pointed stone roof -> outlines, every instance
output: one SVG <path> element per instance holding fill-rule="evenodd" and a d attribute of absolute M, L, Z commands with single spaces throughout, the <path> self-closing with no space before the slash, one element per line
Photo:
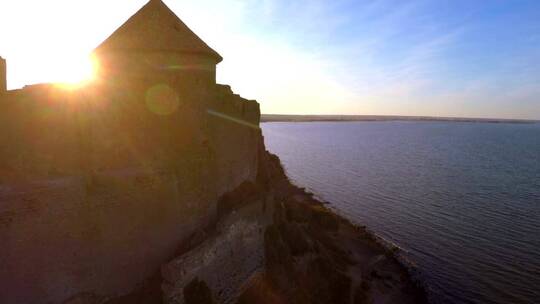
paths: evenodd
<path fill-rule="evenodd" d="M 173 11 L 169 8 L 160 0 L 151 0 L 131 17 L 119 28 L 99 46 L 94 50 L 98 53 L 113 51 L 113 52 L 124 51 L 167 51 L 205 55 L 215 59 L 217 64 L 222 61 L 222 57 L 210 47 L 192 31 L 177 17 Z"/>

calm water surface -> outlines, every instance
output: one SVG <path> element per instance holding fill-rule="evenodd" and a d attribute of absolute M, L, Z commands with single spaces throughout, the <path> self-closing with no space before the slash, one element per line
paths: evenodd
<path fill-rule="evenodd" d="M 415 264 L 429 287 L 431 302 L 439 303 L 540 303 L 540 124 L 486 124 L 430 122 L 316 122 L 312 123 L 267 123 L 262 126 L 268 150 L 280 156 L 290 177 L 298 184 L 306 187 L 323 199 L 331 202 L 333 208 L 356 223 L 366 225 L 377 234 L 401 247 L 406 257 Z"/>

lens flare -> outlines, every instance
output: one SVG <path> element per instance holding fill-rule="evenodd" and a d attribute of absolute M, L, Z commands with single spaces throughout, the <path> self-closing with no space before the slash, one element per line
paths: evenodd
<path fill-rule="evenodd" d="M 159 115 L 170 115 L 177 111 L 180 105 L 180 101 L 177 92 L 165 84 L 159 84 L 150 88 L 146 93 L 145 99 L 147 108 L 152 112 Z"/>

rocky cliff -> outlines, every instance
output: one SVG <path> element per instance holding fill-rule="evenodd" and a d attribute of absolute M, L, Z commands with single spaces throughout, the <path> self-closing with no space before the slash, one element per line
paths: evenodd
<path fill-rule="evenodd" d="M 309 193 L 291 184 L 285 174 L 278 158 L 265 151 L 261 145 L 257 179 L 252 182 L 246 182 L 221 197 L 218 204 L 218 217 L 213 224 L 195 233 L 178 248 L 175 256 L 161 266 L 159 270 L 128 294 L 118 297 L 105 297 L 90 293 L 79 294 L 65 303 L 281 303 L 427 303 L 424 289 L 412 280 L 406 268 L 398 262 L 393 251 L 385 247 L 363 227 L 358 227 L 333 213 Z"/>

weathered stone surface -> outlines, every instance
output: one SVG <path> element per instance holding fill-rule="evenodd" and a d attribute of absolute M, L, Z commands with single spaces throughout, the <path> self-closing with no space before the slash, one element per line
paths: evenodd
<path fill-rule="evenodd" d="M 283 205 L 285 209 L 286 216 L 288 221 L 292 221 L 300 223 L 308 223 L 311 219 L 312 215 L 309 210 L 304 203 L 297 202 L 294 198 L 289 198 L 288 200 L 284 201 Z"/>
<path fill-rule="evenodd" d="M 336 232 L 339 228 L 339 221 L 337 216 L 329 210 L 325 208 L 321 205 L 316 205 L 311 207 L 311 218 L 312 224 L 325 230 L 332 232 Z"/>
<path fill-rule="evenodd" d="M 294 256 L 302 255 L 310 251 L 311 247 L 309 239 L 301 226 L 295 223 L 281 223 L 279 226 L 280 232 L 285 242 L 290 249 L 290 253 Z"/>
<path fill-rule="evenodd" d="M 246 181 L 232 191 L 226 193 L 220 198 L 218 202 L 217 207 L 218 216 L 221 216 L 231 212 L 232 211 L 239 208 L 244 205 L 260 200 L 264 198 L 265 194 L 261 186 L 256 183 L 250 181 Z"/>
<path fill-rule="evenodd" d="M 163 297 L 165 303 L 188 303 L 184 292 L 187 285 L 196 278 L 206 283 L 217 303 L 224 303 L 233 300 L 242 290 L 243 285 L 256 273 L 264 269 L 264 231 L 271 220 L 272 209 L 262 209 L 262 199 L 258 199 L 241 204 L 220 217 L 214 232 L 207 235 L 206 239 L 195 247 L 188 250 L 162 267 L 163 283 Z M 242 191 L 233 191 L 233 193 L 246 193 Z"/>

